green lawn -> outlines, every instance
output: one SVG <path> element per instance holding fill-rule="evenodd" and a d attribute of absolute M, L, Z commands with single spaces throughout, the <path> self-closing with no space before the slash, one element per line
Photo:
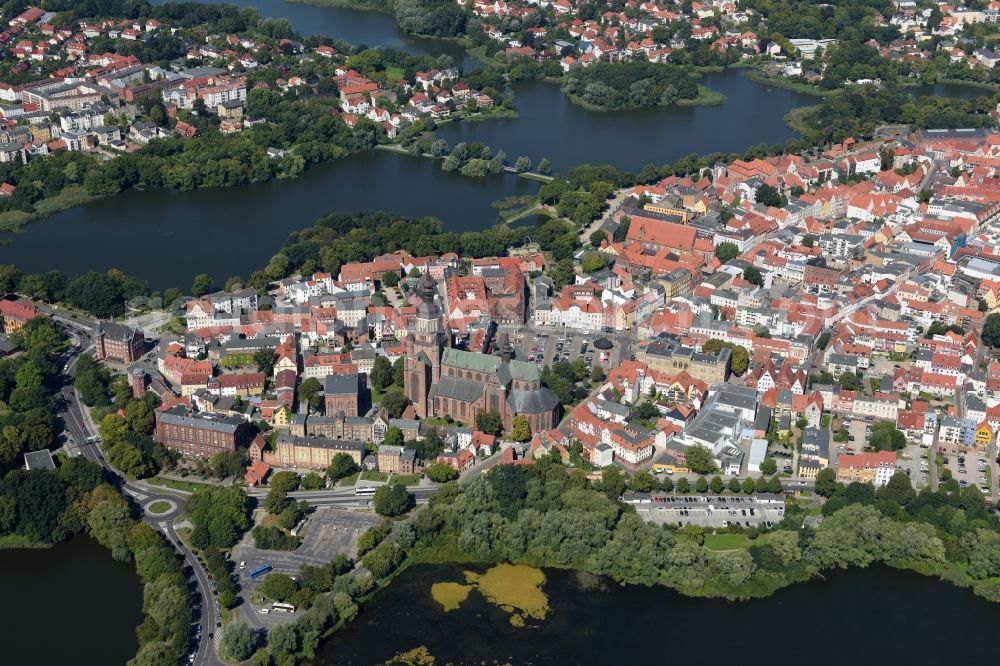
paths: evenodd
<path fill-rule="evenodd" d="M 387 478 L 387 474 L 380 472 L 372 470 L 367 470 L 362 472 L 360 478 L 361 480 L 372 481 L 385 481 Z"/>
<path fill-rule="evenodd" d="M 404 78 L 405 74 L 404 70 L 402 68 L 394 66 L 388 66 L 385 70 L 387 78 L 390 82 L 393 82 Z"/>
<path fill-rule="evenodd" d="M 160 500 L 156 501 L 149 505 L 148 512 L 152 514 L 162 514 L 168 512 L 171 508 L 171 504 L 166 501 Z"/>
<path fill-rule="evenodd" d="M 419 484 L 420 478 L 418 475 L 394 475 L 392 478 L 393 483 L 401 482 L 408 486 L 415 485 Z"/>
<path fill-rule="evenodd" d="M 338 486 L 354 486 L 359 478 L 360 472 L 357 472 L 342 479 L 338 482 Z"/>
<path fill-rule="evenodd" d="M 208 487 L 210 484 L 199 483 L 186 481 L 182 481 L 157 477 L 145 480 L 150 484 L 174 489 L 186 492 L 192 492 Z"/>
<path fill-rule="evenodd" d="M 747 547 L 748 539 L 743 534 L 733 533 L 723 533 L 721 534 L 713 534 L 705 536 L 705 547 L 710 550 L 717 551 L 733 550 Z"/>

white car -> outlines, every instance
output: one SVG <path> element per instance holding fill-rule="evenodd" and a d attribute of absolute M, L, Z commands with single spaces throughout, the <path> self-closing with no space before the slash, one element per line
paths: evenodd
<path fill-rule="evenodd" d="M 258 612 L 261 614 L 268 614 L 270 611 L 270 609 L 266 608 L 260 608 Z"/>

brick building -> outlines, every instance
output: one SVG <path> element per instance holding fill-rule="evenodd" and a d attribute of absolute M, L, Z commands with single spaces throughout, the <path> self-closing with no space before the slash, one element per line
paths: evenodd
<path fill-rule="evenodd" d="M 176 405 L 171 408 L 158 413 L 156 424 L 155 439 L 165 446 L 179 451 L 185 455 L 207 457 L 216 452 L 223 451 L 231 451 L 249 444 L 253 438 L 253 434 L 246 420 L 237 416 L 224 416 L 216 414 L 195 412 L 182 405 Z"/>
<path fill-rule="evenodd" d="M 125 364 L 135 363 L 142 355 L 144 348 L 144 338 L 141 330 L 113 322 L 107 321 L 99 321 L 95 330 L 95 358 L 110 360 Z"/>
<path fill-rule="evenodd" d="M 358 416 L 361 405 L 362 388 L 364 383 L 363 375 L 356 373 L 339 375 L 327 375 L 324 380 L 324 390 L 325 410 L 326 416 L 335 416 L 342 412 L 346 416 Z"/>
<path fill-rule="evenodd" d="M 406 475 L 410 475 L 418 471 L 420 467 L 415 456 L 415 451 L 400 446 L 382 445 L 378 447 L 377 458 L 379 472 Z"/>

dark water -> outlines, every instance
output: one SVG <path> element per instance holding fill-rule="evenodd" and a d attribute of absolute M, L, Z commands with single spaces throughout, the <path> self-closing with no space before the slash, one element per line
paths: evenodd
<path fill-rule="evenodd" d="M 15 263 L 28 273 L 59 269 L 69 274 L 115 267 L 148 281 L 154 289 L 189 286 L 195 274 L 207 272 L 219 282 L 263 267 L 291 232 L 308 226 L 324 213 L 382 209 L 409 216 L 435 215 L 452 231 L 483 229 L 499 221 L 491 202 L 513 195 L 534 194 L 538 182 L 507 176 L 473 179 L 442 172 L 438 162 L 378 151 L 315 167 L 302 177 L 239 188 L 189 191 L 132 191 L 57 214 L 16 234 L 0 234 L 10 244 L 0 248 L 0 263 Z M 795 135 L 782 119 L 790 109 L 820 101 L 816 97 L 756 84 L 737 69 L 705 75 L 702 83 L 728 96 L 724 105 L 711 107 L 663 107 L 606 113 L 592 112 L 572 104 L 553 83 L 539 82 L 520 83 L 515 89 L 520 119 L 446 125 L 437 134 L 451 144 L 478 140 L 505 151 L 511 164 L 519 155 L 528 155 L 535 164 L 548 157 L 556 171 L 565 171 L 580 163 L 609 164 L 637 172 L 647 163 L 662 165 L 690 153 L 741 152 L 749 145 L 780 143 Z M 453 41 L 414 39 L 400 33 L 391 16 L 377 12 L 315 7 L 277 0 L 235 0 L 241 6 L 258 5 L 264 16 L 288 17 L 296 30 L 376 45 L 402 47 L 413 52 L 461 56 L 461 49 Z M 941 83 L 929 90 L 937 94 L 981 94 L 982 90 Z"/>
<path fill-rule="evenodd" d="M 673 162 L 690 153 L 743 152 L 748 146 L 763 143 L 768 145 L 781 144 L 798 135 L 784 122 L 785 115 L 794 108 L 822 103 L 819 97 L 759 84 L 745 77 L 742 69 L 732 69 L 721 72 L 705 74 L 700 83 L 727 96 L 726 102 L 718 106 L 671 106 L 609 112 L 591 111 L 574 104 L 560 92 L 558 84 L 540 81 L 522 83 L 514 87 L 516 107 L 521 118 L 477 123 L 452 123 L 437 129 L 437 135 L 450 143 L 480 141 L 494 147 L 502 147 L 511 159 L 525 154 L 536 164 L 543 158 L 549 158 L 555 170 L 565 171 L 580 163 L 612 164 L 620 169 L 637 172 L 647 164 L 660 165 Z M 938 84 L 934 86 L 907 88 L 914 95 L 937 95 L 967 99 L 990 92 L 981 88 L 954 84 Z"/>
<path fill-rule="evenodd" d="M 993 91 L 979 86 L 956 83 L 937 83 L 933 85 L 924 85 L 904 88 L 904 91 L 919 97 L 932 95 L 967 100 L 975 97 L 992 95 Z"/>
<path fill-rule="evenodd" d="M 765 599 L 737 603 L 684 597 L 667 589 L 609 586 L 603 591 L 580 590 L 570 572 L 548 571 L 545 590 L 552 611 L 536 628 L 511 627 L 506 612 L 485 602 L 474 590 L 460 608 L 445 614 L 429 593 L 433 582 L 463 580 L 460 567 L 436 566 L 410 569 L 366 605 L 355 623 L 340 631 L 321 649 L 320 664 L 375 664 L 422 645 L 441 663 L 586 664 L 651 664 L 708 659 L 745 664 L 805 663 L 823 665 L 890 663 L 920 665 L 937 662 L 943 655 L 928 652 L 932 645 L 942 650 L 948 663 L 995 663 L 991 634 L 980 629 L 1000 623 L 1000 607 L 976 597 L 969 591 L 920 575 L 883 568 L 833 572 L 826 581 L 795 585 Z"/>
<path fill-rule="evenodd" d="M 230 275 L 246 275 L 265 266 L 291 232 L 311 225 L 325 213 L 383 209 L 410 216 L 436 215 L 452 231 L 480 230 L 498 222 L 498 211 L 490 206 L 491 202 L 513 195 L 531 195 L 537 191 L 538 181 L 502 175 L 479 179 L 441 171 L 440 162 L 378 150 L 313 167 L 299 178 L 267 182 L 240 188 L 203 189 L 183 192 L 167 190 L 131 191 L 64 211 L 26 227 L 22 234 L 2 234 L 11 244 L 0 248 L 0 263 L 15 263 L 24 271 L 37 273 L 57 268 L 69 274 L 115 267 L 150 282 L 155 290 L 172 286 L 188 288 L 194 275 L 205 271 L 222 282 Z"/>
<path fill-rule="evenodd" d="M 494 147 L 502 147 L 511 159 L 525 154 L 536 164 L 543 158 L 549 158 L 555 170 L 567 170 L 580 163 L 612 164 L 623 170 L 638 171 L 647 164 L 663 165 L 693 152 L 704 154 L 718 151 L 742 152 L 750 145 L 783 143 L 797 134 L 784 123 L 784 115 L 796 107 L 820 103 L 818 97 L 760 85 L 744 77 L 740 69 L 704 74 L 701 83 L 727 96 L 726 102 L 718 106 L 669 106 L 610 112 L 590 111 L 574 104 L 561 92 L 558 84 L 540 81 L 515 85 L 515 101 L 520 117 L 512 120 L 492 120 L 488 122 L 448 124 L 436 133 L 453 145 L 460 141 L 481 141 Z"/>
<path fill-rule="evenodd" d="M 142 621 L 140 583 L 131 563 L 114 562 L 109 551 L 87 536 L 79 536 L 69 542 L 50 549 L 0 551 L 0 589 L 3 599 L 0 609 L 0 633 L 4 638 L 2 663 L 12 665 L 122 665 L 134 655 L 138 646 L 134 630 Z"/>
<path fill-rule="evenodd" d="M 438 56 L 446 53 L 468 70 L 480 66 L 476 60 L 466 55 L 464 49 L 453 40 L 416 37 L 402 32 L 396 25 L 392 16 L 387 13 L 342 7 L 319 7 L 282 0 L 195 0 L 207 4 L 227 4 L 257 8 L 263 18 L 287 18 L 295 31 L 304 36 L 317 34 L 359 45 L 391 48 L 419 55 Z M 151 0 L 153 4 L 163 4 L 168 0 Z"/>

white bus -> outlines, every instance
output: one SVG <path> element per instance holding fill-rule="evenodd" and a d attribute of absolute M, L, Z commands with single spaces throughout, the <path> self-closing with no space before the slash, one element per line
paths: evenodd
<path fill-rule="evenodd" d="M 374 495 L 378 487 L 371 486 L 366 487 L 355 487 L 355 495 L 362 496 Z"/>
<path fill-rule="evenodd" d="M 296 609 L 294 605 L 289 604 L 280 602 L 274 602 L 272 605 L 272 609 L 277 612 L 287 613 L 294 614 Z"/>

